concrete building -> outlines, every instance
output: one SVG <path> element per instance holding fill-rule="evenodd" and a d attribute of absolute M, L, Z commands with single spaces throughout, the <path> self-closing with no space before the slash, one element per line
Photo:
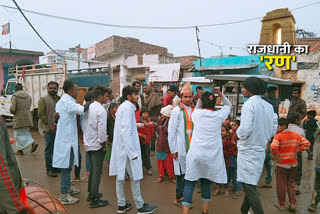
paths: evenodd
<path fill-rule="evenodd" d="M 12 49 L 0 48 L 0 90 L 2 90 L 8 79 L 13 78 L 8 76 L 8 69 L 15 65 L 16 64 L 23 65 L 20 63 L 26 62 L 29 64 L 39 64 L 39 56 L 43 56 L 43 52 L 35 51 Z"/>
<path fill-rule="evenodd" d="M 58 49 L 54 52 L 52 51 L 43 56 L 40 57 L 40 64 L 44 64 L 61 63 L 63 62 L 63 58 L 65 58 L 65 61 L 67 65 L 67 70 L 71 70 L 88 68 L 88 63 L 80 61 L 83 60 L 81 52 L 80 55 L 75 49 L 63 50 Z"/>
<path fill-rule="evenodd" d="M 167 48 L 151 44 L 146 43 L 134 38 L 116 36 L 112 36 L 88 48 L 83 51 L 83 58 L 92 60 L 102 61 L 106 63 L 98 64 L 90 64 L 89 67 L 95 67 L 110 65 L 113 69 L 111 87 L 116 95 L 120 96 L 123 87 L 132 83 L 133 81 L 138 80 L 142 82 L 172 82 L 179 81 L 181 73 L 187 73 L 186 70 L 192 67 L 192 63 L 196 58 L 195 56 L 175 57 L 169 53 Z"/>

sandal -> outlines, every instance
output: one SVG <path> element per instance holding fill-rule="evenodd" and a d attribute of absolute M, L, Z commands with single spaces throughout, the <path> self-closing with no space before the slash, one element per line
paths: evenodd
<path fill-rule="evenodd" d="M 182 204 L 183 198 L 179 198 L 181 199 L 175 199 L 173 203 L 175 203 L 173 204 L 179 207 L 182 207 Z"/>
<path fill-rule="evenodd" d="M 24 155 L 24 152 L 21 150 L 17 150 L 19 151 L 15 152 L 16 155 Z"/>
<path fill-rule="evenodd" d="M 175 178 L 171 178 L 171 182 L 175 184 L 176 184 L 176 179 Z"/>
<path fill-rule="evenodd" d="M 33 143 L 32 145 L 31 152 L 32 153 L 36 151 L 38 147 L 38 144 Z"/>
<path fill-rule="evenodd" d="M 285 211 L 286 209 L 284 206 L 283 208 L 279 206 L 281 205 L 279 203 L 275 203 L 273 204 L 275 208 L 276 207 L 279 211 Z"/>
<path fill-rule="evenodd" d="M 291 207 L 293 206 L 289 205 L 289 211 L 294 212 L 296 212 L 296 207 Z"/>
<path fill-rule="evenodd" d="M 215 190 L 212 194 L 213 196 L 217 196 L 220 192 L 220 190 Z"/>
<path fill-rule="evenodd" d="M 163 177 L 159 177 L 156 179 L 156 183 L 161 183 L 163 181 Z"/>
<path fill-rule="evenodd" d="M 225 193 L 224 196 L 225 198 L 229 198 L 230 196 L 230 194 L 229 193 Z"/>

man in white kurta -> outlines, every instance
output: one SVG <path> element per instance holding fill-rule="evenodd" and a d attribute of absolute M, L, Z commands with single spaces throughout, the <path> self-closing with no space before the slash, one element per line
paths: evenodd
<path fill-rule="evenodd" d="M 192 125 L 192 113 L 194 109 L 192 106 L 193 94 L 189 87 L 188 84 L 183 87 L 181 94 L 182 102 L 181 106 L 176 107 L 172 110 L 168 128 L 168 140 L 170 151 L 174 159 L 174 172 L 176 176 L 176 198 L 174 202 L 177 205 L 182 203 L 183 194 L 184 186 L 184 176 L 186 172 L 186 157 L 188 148 L 190 144 L 189 138 L 192 134 L 192 127 L 188 131 L 187 123 L 191 123 L 191 127 Z M 183 109 L 180 108 L 183 107 Z"/>
<path fill-rule="evenodd" d="M 116 188 L 118 204 L 118 213 L 123 213 L 132 208 L 132 204 L 126 201 L 124 189 L 126 171 L 129 174 L 131 182 L 131 187 L 134 200 L 139 213 L 152 213 L 156 210 L 156 206 L 147 205 L 142 198 L 140 188 L 140 182 L 143 177 L 142 161 L 140 145 L 137 128 L 135 114 L 136 107 L 135 105 L 138 100 L 138 90 L 132 86 L 128 86 L 123 89 L 122 94 L 125 100 L 117 110 L 115 122 L 113 143 L 110 163 L 109 176 L 117 176 L 116 181 Z"/>
<path fill-rule="evenodd" d="M 78 133 L 76 116 L 77 114 L 82 115 L 84 114 L 84 107 L 74 101 L 78 94 L 78 86 L 73 82 L 69 80 L 65 80 L 63 88 L 65 93 L 61 98 L 56 105 L 56 112 L 59 113 L 59 119 L 57 125 L 57 129 L 55 141 L 54 145 L 53 160 L 53 164 L 52 164 L 54 168 L 61 168 L 61 194 L 62 194 L 59 198 L 62 204 L 70 204 L 78 202 L 80 200 L 71 196 L 71 194 L 76 194 L 80 192 L 80 190 L 73 187 L 71 187 L 70 177 L 70 173 L 72 170 L 73 165 L 79 166 L 78 153 Z"/>
<path fill-rule="evenodd" d="M 270 141 L 271 137 L 276 133 L 277 127 L 277 116 L 274 112 L 272 105 L 262 99 L 260 95 L 266 93 L 266 83 L 262 80 L 256 77 L 250 77 L 245 80 L 242 92 L 244 96 L 249 98 L 244 104 L 241 111 L 241 124 L 237 131 L 237 135 L 239 139 L 237 143 L 238 150 L 237 165 L 237 181 L 242 182 L 244 187 L 245 197 L 241 209 L 242 214 L 247 214 L 250 208 L 250 206 L 255 214 L 262 214 L 264 213 L 258 192 L 256 188 L 262 172 L 265 158 L 265 152 L 268 141 Z"/>

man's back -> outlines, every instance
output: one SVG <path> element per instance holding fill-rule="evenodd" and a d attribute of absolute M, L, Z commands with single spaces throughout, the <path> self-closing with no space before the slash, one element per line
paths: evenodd
<path fill-rule="evenodd" d="M 241 124 L 237 132 L 239 138 L 238 145 L 238 149 L 251 149 L 259 151 L 264 151 L 267 143 L 275 132 L 276 128 L 276 120 L 277 116 L 274 112 L 272 105 L 263 100 L 260 96 L 253 96 L 245 103 L 242 109 Z"/>

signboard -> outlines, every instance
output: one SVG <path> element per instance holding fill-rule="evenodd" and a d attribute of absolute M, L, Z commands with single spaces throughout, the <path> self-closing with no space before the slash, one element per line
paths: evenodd
<path fill-rule="evenodd" d="M 92 59 L 95 58 L 96 54 L 96 45 L 94 45 L 89 47 L 88 47 L 87 51 L 87 55 L 88 59 Z"/>
<path fill-rule="evenodd" d="M 173 63 L 171 64 L 165 64 L 151 65 L 150 68 L 150 72 L 148 80 L 148 82 L 174 82 L 179 81 L 180 65 L 180 63 Z"/>

